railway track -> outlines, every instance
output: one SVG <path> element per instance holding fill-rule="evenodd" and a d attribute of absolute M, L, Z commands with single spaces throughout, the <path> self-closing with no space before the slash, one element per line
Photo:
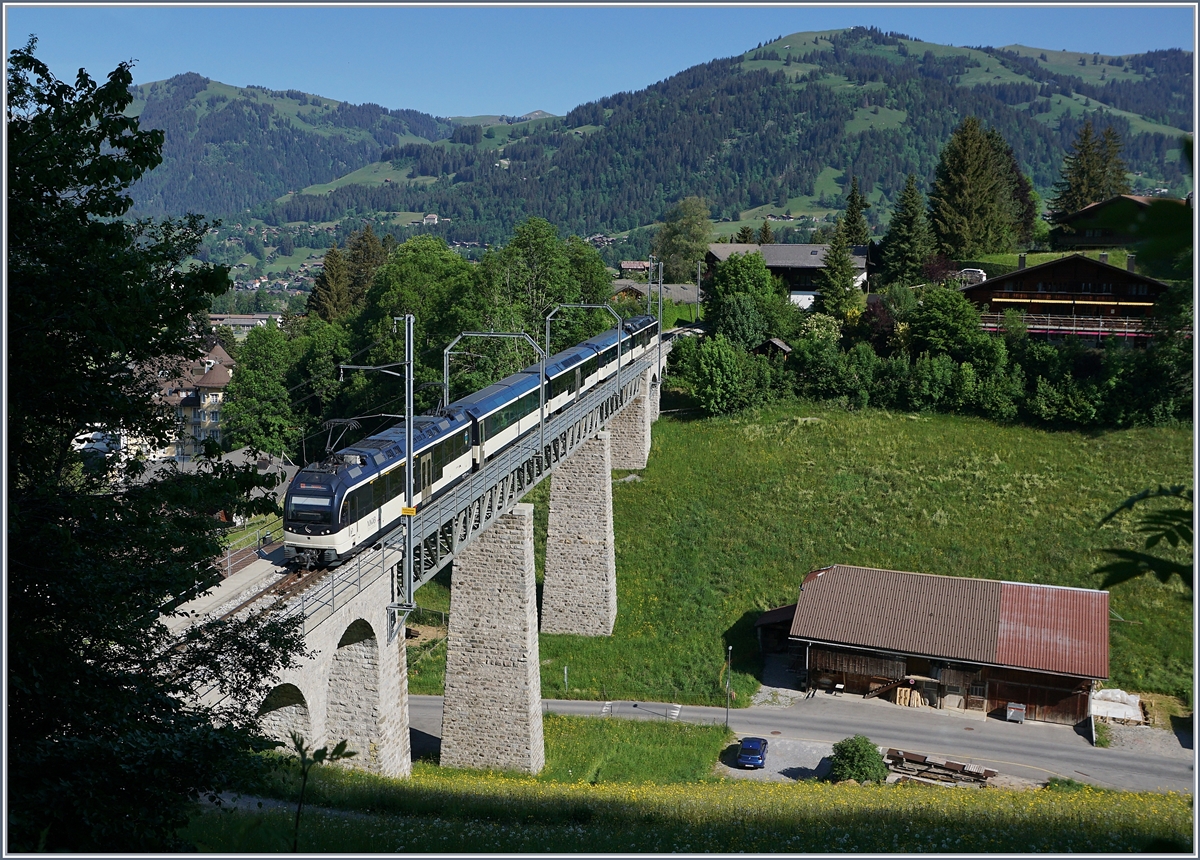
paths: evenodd
<path fill-rule="evenodd" d="M 280 603 L 300 594 L 317 583 L 331 569 L 327 567 L 290 573 L 256 593 L 221 615 L 218 620 L 224 620 L 230 618 L 261 601 L 271 599 L 273 603 Z"/>

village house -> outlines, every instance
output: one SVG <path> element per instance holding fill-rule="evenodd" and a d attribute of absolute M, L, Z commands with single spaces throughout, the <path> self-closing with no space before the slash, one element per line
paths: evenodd
<path fill-rule="evenodd" d="M 621 261 L 619 265 L 620 274 L 622 278 L 629 278 L 633 276 L 648 276 L 650 269 L 650 263 L 647 261 Z"/>
<path fill-rule="evenodd" d="M 274 312 L 265 312 L 250 314 L 236 314 L 210 313 L 209 320 L 213 328 L 227 326 L 231 328 L 238 340 L 242 340 L 254 328 L 267 325 L 270 320 L 274 320 L 277 326 L 282 320 L 282 313 Z"/>
<path fill-rule="evenodd" d="M 735 254 L 760 253 L 769 272 L 782 280 L 792 302 L 802 308 L 811 308 L 819 294 L 817 286 L 817 275 L 824 267 L 824 259 L 829 246 L 825 244 L 782 244 L 712 243 L 706 255 L 706 266 L 710 278 L 718 262 L 723 262 Z M 855 273 L 854 286 L 866 290 L 867 280 L 867 246 L 853 246 L 850 251 Z"/>
<path fill-rule="evenodd" d="M 163 381 L 158 394 L 159 401 L 174 407 L 179 424 L 179 434 L 175 441 L 163 449 L 151 454 L 152 459 L 174 459 L 180 463 L 191 462 L 202 452 L 204 439 L 222 442 L 222 411 L 225 389 L 231 380 L 235 365 L 225 349 L 218 344 L 197 360 L 181 368 L 177 376 Z"/>

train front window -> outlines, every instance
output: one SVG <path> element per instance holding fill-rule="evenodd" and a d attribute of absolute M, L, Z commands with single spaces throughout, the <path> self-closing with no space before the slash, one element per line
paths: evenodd
<path fill-rule="evenodd" d="M 310 523 L 331 524 L 332 498 L 328 497 L 306 496 L 291 496 L 288 501 L 287 514 L 289 520 Z"/>

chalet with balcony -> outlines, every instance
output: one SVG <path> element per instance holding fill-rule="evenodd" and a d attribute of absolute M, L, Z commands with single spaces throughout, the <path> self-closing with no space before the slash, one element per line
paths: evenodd
<path fill-rule="evenodd" d="M 1030 329 L 1053 334 L 1074 333 L 1087 336 L 1123 335 L 1140 337 L 1146 335 L 1146 323 L 1153 314 L 1155 305 L 1169 289 L 1166 284 L 1134 272 L 1134 255 L 1129 256 L 1126 269 L 1110 265 L 1103 253 L 1098 261 L 1076 253 L 1062 258 L 1030 267 L 1024 267 L 1024 254 L 1019 257 L 1019 268 L 1015 271 L 960 288 L 964 295 L 986 312 L 984 318 L 985 327 L 998 325 L 998 316 L 1011 307 L 1024 312 Z"/>
<path fill-rule="evenodd" d="M 1134 242 L 1144 240 L 1146 236 L 1134 236 L 1129 228 L 1136 223 L 1138 216 L 1154 203 L 1163 202 L 1185 206 L 1190 205 L 1190 201 L 1185 199 L 1126 195 L 1118 195 L 1106 200 L 1093 203 L 1076 212 L 1061 216 L 1056 227 L 1051 232 L 1051 241 L 1055 248 L 1070 249 L 1096 249 L 1125 247 Z M 1130 225 L 1125 228 L 1117 225 Z"/>

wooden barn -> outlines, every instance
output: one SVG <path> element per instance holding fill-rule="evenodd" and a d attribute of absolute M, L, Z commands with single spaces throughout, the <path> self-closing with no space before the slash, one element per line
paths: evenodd
<path fill-rule="evenodd" d="M 795 605 L 771 610 L 757 620 L 763 650 L 781 650 L 785 640 L 795 668 L 811 686 L 870 697 L 881 696 L 903 705 L 1004 712 L 1010 704 L 1024 705 L 1027 719 L 1074 725 L 1086 717 L 1093 682 L 1108 677 L 1108 592 L 1094 590 L 835 565 L 806 575 Z"/>

